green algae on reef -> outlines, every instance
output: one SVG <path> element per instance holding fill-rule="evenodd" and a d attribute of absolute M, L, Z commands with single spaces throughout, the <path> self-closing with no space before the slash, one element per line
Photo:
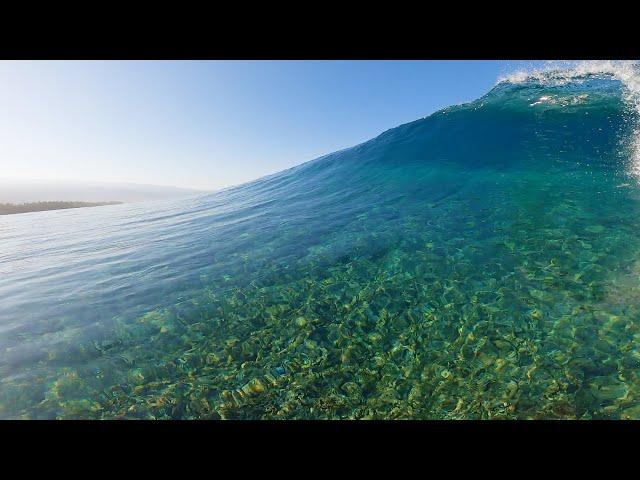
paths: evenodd
<path fill-rule="evenodd" d="M 13 418 L 272 419 L 535 419 L 640 419 L 640 189 L 624 168 L 621 147 L 625 132 L 619 96 L 589 104 L 587 84 L 552 106 L 534 103 L 545 91 L 536 85 L 454 108 L 390 132 L 354 150 L 310 164 L 284 178 L 274 177 L 269 194 L 285 209 L 254 215 L 238 230 L 225 230 L 217 251 L 206 259 L 212 267 L 198 272 L 198 280 L 141 313 L 116 315 L 92 326 L 91 335 L 76 327 L 29 334 L 4 349 L 0 395 L 0 416 Z M 26 368 L 15 367 L 29 341 L 31 364 Z M 283 184 L 295 192 L 283 200 L 277 193 Z M 61 326 L 71 320 L 62 316 L 50 320 Z M 294 188 L 295 182 L 303 182 L 302 193 Z"/>

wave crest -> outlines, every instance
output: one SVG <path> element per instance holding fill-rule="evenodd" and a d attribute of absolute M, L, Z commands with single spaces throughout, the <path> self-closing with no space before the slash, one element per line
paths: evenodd
<path fill-rule="evenodd" d="M 640 125 L 638 121 L 640 114 L 640 65 L 639 61 L 619 60 L 593 60 L 589 61 L 569 62 L 556 61 L 549 62 L 542 68 L 528 69 L 521 69 L 499 78 L 496 84 L 509 83 L 513 84 L 534 83 L 551 86 L 560 86 L 590 78 L 608 78 L 619 81 L 623 88 L 623 100 L 632 113 L 631 124 L 631 136 L 629 140 L 630 158 L 630 173 L 640 181 Z M 546 101 L 546 97 L 542 98 L 532 105 Z"/>

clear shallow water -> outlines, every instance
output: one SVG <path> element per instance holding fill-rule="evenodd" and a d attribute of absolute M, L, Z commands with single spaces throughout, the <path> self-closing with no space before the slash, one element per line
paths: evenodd
<path fill-rule="evenodd" d="M 0 418 L 640 418 L 640 193 L 632 153 L 636 116 L 622 82 L 602 73 L 559 80 L 557 76 L 502 83 L 483 98 L 391 130 L 370 141 L 258 181 L 200 198 L 0 217 Z"/>

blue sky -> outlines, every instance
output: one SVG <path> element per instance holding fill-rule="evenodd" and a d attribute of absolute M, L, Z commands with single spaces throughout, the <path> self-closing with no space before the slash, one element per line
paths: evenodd
<path fill-rule="evenodd" d="M 420 118 L 448 105 L 473 100 L 490 89 L 501 75 L 542 63 L 513 61 L 173 61 L 132 61 L 28 62 L 0 61 L 0 177 L 11 179 L 75 180 L 156 184 L 211 189 L 237 184 L 291 167 L 320 156 L 367 140 L 390 128 Z"/>

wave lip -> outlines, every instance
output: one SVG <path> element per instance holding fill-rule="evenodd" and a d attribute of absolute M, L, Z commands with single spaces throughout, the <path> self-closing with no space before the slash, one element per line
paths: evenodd
<path fill-rule="evenodd" d="M 628 140 L 630 155 L 630 170 L 636 178 L 640 178 L 640 128 L 638 124 L 638 117 L 640 113 L 640 63 L 636 61 L 590 60 L 592 61 L 568 62 L 550 62 L 543 68 L 516 71 L 499 78 L 497 86 L 502 84 L 521 85 L 534 85 L 544 87 L 571 87 L 578 88 L 586 82 L 596 83 L 600 80 L 600 85 L 611 86 L 611 81 L 618 81 L 622 86 L 622 97 L 628 109 L 627 116 L 627 121 L 630 125 L 630 134 Z M 553 97 L 540 97 L 535 105 L 545 102 L 553 101 Z"/>

